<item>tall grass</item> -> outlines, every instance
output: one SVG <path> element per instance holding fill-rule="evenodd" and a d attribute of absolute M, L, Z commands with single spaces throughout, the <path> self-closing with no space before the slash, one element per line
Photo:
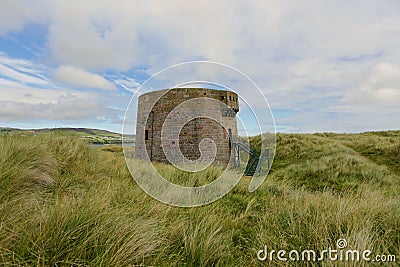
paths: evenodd
<path fill-rule="evenodd" d="M 115 148 L 93 148 L 82 142 L 75 135 L 58 132 L 27 137 L 19 135 L 0 137 L 0 265 L 9 266 L 260 266 L 306 266 L 310 265 L 337 266 L 346 263 L 325 261 L 321 263 L 303 262 L 260 262 L 257 258 L 257 251 L 264 248 L 292 250 L 313 249 L 320 251 L 334 246 L 337 239 L 345 237 L 351 249 L 372 249 L 375 254 L 396 254 L 400 261 L 400 225 L 399 174 L 393 166 L 384 164 L 386 158 L 398 159 L 395 141 L 384 140 L 381 148 L 387 152 L 369 157 L 365 151 L 365 147 L 371 150 L 370 143 L 379 150 L 379 141 L 375 142 L 373 134 L 355 135 L 279 135 L 276 157 L 271 173 L 264 184 L 254 193 L 248 193 L 249 178 L 245 178 L 225 197 L 209 205 L 195 208 L 178 208 L 162 204 L 148 196 L 137 186 L 127 170 L 121 149 Z M 170 166 L 158 165 L 157 169 L 171 181 L 185 185 L 200 185 L 214 179 L 222 171 L 216 168 L 204 171 L 201 175 L 193 176 L 181 171 L 176 171 Z M 391 135 L 384 138 L 396 139 L 397 135 Z"/>

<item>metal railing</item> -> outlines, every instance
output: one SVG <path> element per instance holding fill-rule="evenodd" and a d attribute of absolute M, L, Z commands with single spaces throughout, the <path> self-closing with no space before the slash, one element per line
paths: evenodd
<path fill-rule="evenodd" d="M 262 149 L 261 154 L 262 155 L 258 155 L 255 151 L 243 144 L 239 142 L 232 142 L 232 146 L 234 151 L 234 167 L 238 168 L 239 166 L 240 168 L 240 150 L 244 151 L 246 153 L 250 156 L 250 159 L 246 167 L 245 174 L 247 176 L 254 176 L 259 175 L 262 167 L 265 161 L 267 161 L 268 170 L 270 166 L 269 149 Z"/>

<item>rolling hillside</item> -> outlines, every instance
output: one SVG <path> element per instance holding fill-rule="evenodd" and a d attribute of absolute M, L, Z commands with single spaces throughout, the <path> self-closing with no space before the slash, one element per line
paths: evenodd
<path fill-rule="evenodd" d="M 31 129 L 20 129 L 14 128 L 0 127 L 0 135 L 12 134 L 35 135 L 44 133 L 55 132 L 74 133 L 82 139 L 83 139 L 90 143 L 95 144 L 121 144 L 122 140 L 122 134 L 112 132 L 105 130 L 86 128 L 53 128 Z M 126 140 L 129 142 L 135 142 L 135 136 L 128 136 Z"/>

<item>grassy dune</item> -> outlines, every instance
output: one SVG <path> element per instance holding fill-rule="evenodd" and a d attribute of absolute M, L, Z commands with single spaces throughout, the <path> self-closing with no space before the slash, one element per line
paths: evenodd
<path fill-rule="evenodd" d="M 148 266 L 309 266 L 341 266 L 347 263 L 325 261 L 321 263 L 267 261 L 261 263 L 257 258 L 257 252 L 266 245 L 271 249 L 299 250 L 310 249 L 320 251 L 329 247 L 335 248 L 336 239 L 345 238 L 350 249 L 373 249 L 374 254 L 395 254 L 400 262 L 400 131 L 387 132 L 348 135 L 330 134 L 300 135 L 296 134 L 279 134 L 277 140 L 277 150 L 271 173 L 261 187 L 253 193 L 248 193 L 249 178 L 244 178 L 229 194 L 212 204 L 196 208 L 178 208 L 165 205 L 146 195 L 135 183 L 127 170 L 121 148 L 116 147 L 94 148 L 87 145 L 74 134 L 58 132 L 29 136 L 14 134 L 0 137 L 0 266 L 125 266 L 129 265 Z M 185 183 L 186 175 L 178 174 L 168 166 L 156 166 L 177 183 Z M 213 180 L 221 171 L 214 169 L 207 172 L 207 179 Z M 252 139 L 252 146 L 257 148 L 259 141 L 257 137 Z M 386 266 L 397 266 L 393 262 Z"/>

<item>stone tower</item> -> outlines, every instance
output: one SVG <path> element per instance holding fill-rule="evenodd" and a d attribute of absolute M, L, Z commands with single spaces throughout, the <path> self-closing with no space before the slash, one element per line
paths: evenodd
<path fill-rule="evenodd" d="M 226 166 L 233 156 L 232 149 L 232 140 L 236 140 L 238 135 L 236 114 L 239 110 L 238 97 L 236 93 L 230 91 L 201 88 L 176 88 L 151 92 L 139 96 L 136 131 L 136 138 L 135 157 L 139 159 L 149 159 L 156 162 L 170 163 L 171 159 L 179 161 L 184 158 L 193 161 L 203 159 L 207 160 L 210 155 L 214 155 L 215 162 Z M 212 154 L 209 150 L 215 150 Z"/>

